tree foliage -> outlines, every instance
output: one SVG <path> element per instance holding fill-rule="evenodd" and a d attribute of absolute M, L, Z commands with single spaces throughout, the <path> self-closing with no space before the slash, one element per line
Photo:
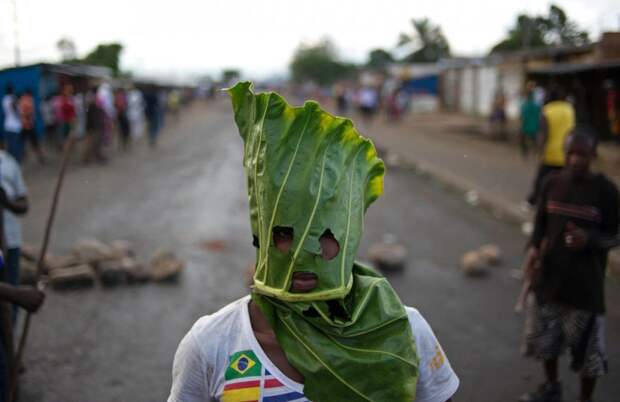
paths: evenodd
<path fill-rule="evenodd" d="M 241 74 L 240 70 L 233 68 L 227 68 L 222 71 L 221 80 L 221 81 L 227 85 L 231 85 L 240 78 Z"/>
<path fill-rule="evenodd" d="M 324 39 L 317 44 L 313 45 L 300 45 L 295 52 L 293 59 L 289 66 L 292 79 L 297 82 L 311 81 L 319 85 L 330 85 L 339 80 L 349 78 L 355 75 L 357 71 L 357 67 L 353 64 L 344 62 L 339 59 L 337 51 L 332 42 L 328 39 Z"/>
<path fill-rule="evenodd" d="M 75 61 L 77 58 L 77 54 L 76 47 L 74 41 L 68 37 L 64 37 L 57 41 L 56 46 L 60 54 L 61 58 L 61 62 L 66 63 L 66 62 Z"/>
<path fill-rule="evenodd" d="M 450 55 L 450 49 L 449 44 L 439 25 L 435 25 L 427 18 L 420 19 L 412 19 L 411 21 L 414 31 L 412 34 L 401 33 L 398 43 L 399 48 L 405 45 L 413 45 L 417 49 L 402 59 L 406 62 L 435 62 L 442 58 Z"/>
<path fill-rule="evenodd" d="M 395 61 L 393 55 L 389 52 L 381 48 L 377 48 L 370 51 L 368 56 L 368 60 L 366 66 L 372 69 L 377 70 L 385 70 L 385 68 Z"/>
<path fill-rule="evenodd" d="M 514 25 L 508 32 L 507 36 L 492 48 L 491 53 L 500 52 L 512 51 L 531 48 L 539 48 L 563 45 L 583 45 L 589 43 L 589 36 L 587 32 L 579 28 L 577 24 L 569 19 L 564 10 L 555 5 L 551 5 L 547 15 L 532 16 L 525 14 L 518 15 Z"/>
<path fill-rule="evenodd" d="M 107 67 L 111 69 L 114 76 L 117 77 L 120 72 L 120 56 L 123 49 L 123 45 L 118 43 L 111 43 L 107 44 L 100 44 L 92 51 L 85 56 L 80 62 L 84 64 L 94 65 Z"/>

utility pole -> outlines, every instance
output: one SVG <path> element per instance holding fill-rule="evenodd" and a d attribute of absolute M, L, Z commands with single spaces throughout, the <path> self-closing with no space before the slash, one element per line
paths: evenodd
<path fill-rule="evenodd" d="M 14 60 L 15 66 L 20 66 L 20 58 L 19 35 L 18 18 L 17 5 L 17 0 L 12 0 L 13 12 L 14 34 Z"/>

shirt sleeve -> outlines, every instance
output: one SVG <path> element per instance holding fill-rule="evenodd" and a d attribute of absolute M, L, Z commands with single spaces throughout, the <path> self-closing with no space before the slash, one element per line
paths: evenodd
<path fill-rule="evenodd" d="M 191 330 L 190 330 L 182 340 L 175 354 L 172 373 L 172 385 L 170 394 L 168 398 L 168 402 L 203 402 L 209 400 L 208 391 L 208 383 L 207 372 L 201 350 Z"/>
<path fill-rule="evenodd" d="M 452 368 L 440 344 L 428 323 L 416 310 L 409 313 L 418 353 L 419 357 L 419 375 L 415 402 L 444 402 L 451 398 L 457 390 L 459 385 L 459 380 Z"/>

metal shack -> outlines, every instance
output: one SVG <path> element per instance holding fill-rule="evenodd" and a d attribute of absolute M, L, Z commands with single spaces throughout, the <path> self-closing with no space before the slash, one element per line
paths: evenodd
<path fill-rule="evenodd" d="M 13 87 L 15 95 L 18 96 L 26 90 L 31 90 L 34 96 L 36 117 L 35 128 L 38 135 L 42 136 L 44 132 L 44 125 L 42 113 L 42 102 L 60 91 L 64 85 L 71 84 L 76 93 L 85 92 L 92 86 L 110 79 L 112 75 L 110 68 L 98 66 L 38 63 L 30 65 L 8 68 L 0 71 L 0 99 L 4 96 L 8 84 Z M 4 121 L 3 112 L 0 108 L 0 122 Z M 3 134 L 3 125 L 0 123 L 0 133 Z"/>

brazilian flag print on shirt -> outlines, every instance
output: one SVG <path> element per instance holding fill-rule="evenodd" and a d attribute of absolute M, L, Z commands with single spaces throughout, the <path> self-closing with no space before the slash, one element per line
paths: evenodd
<path fill-rule="evenodd" d="M 232 354 L 229 358 L 229 364 L 225 373 L 225 383 L 223 393 L 221 397 L 221 402 L 309 402 L 307 398 L 302 394 L 292 390 L 284 385 L 277 379 L 265 368 L 252 350 L 245 350 Z"/>

